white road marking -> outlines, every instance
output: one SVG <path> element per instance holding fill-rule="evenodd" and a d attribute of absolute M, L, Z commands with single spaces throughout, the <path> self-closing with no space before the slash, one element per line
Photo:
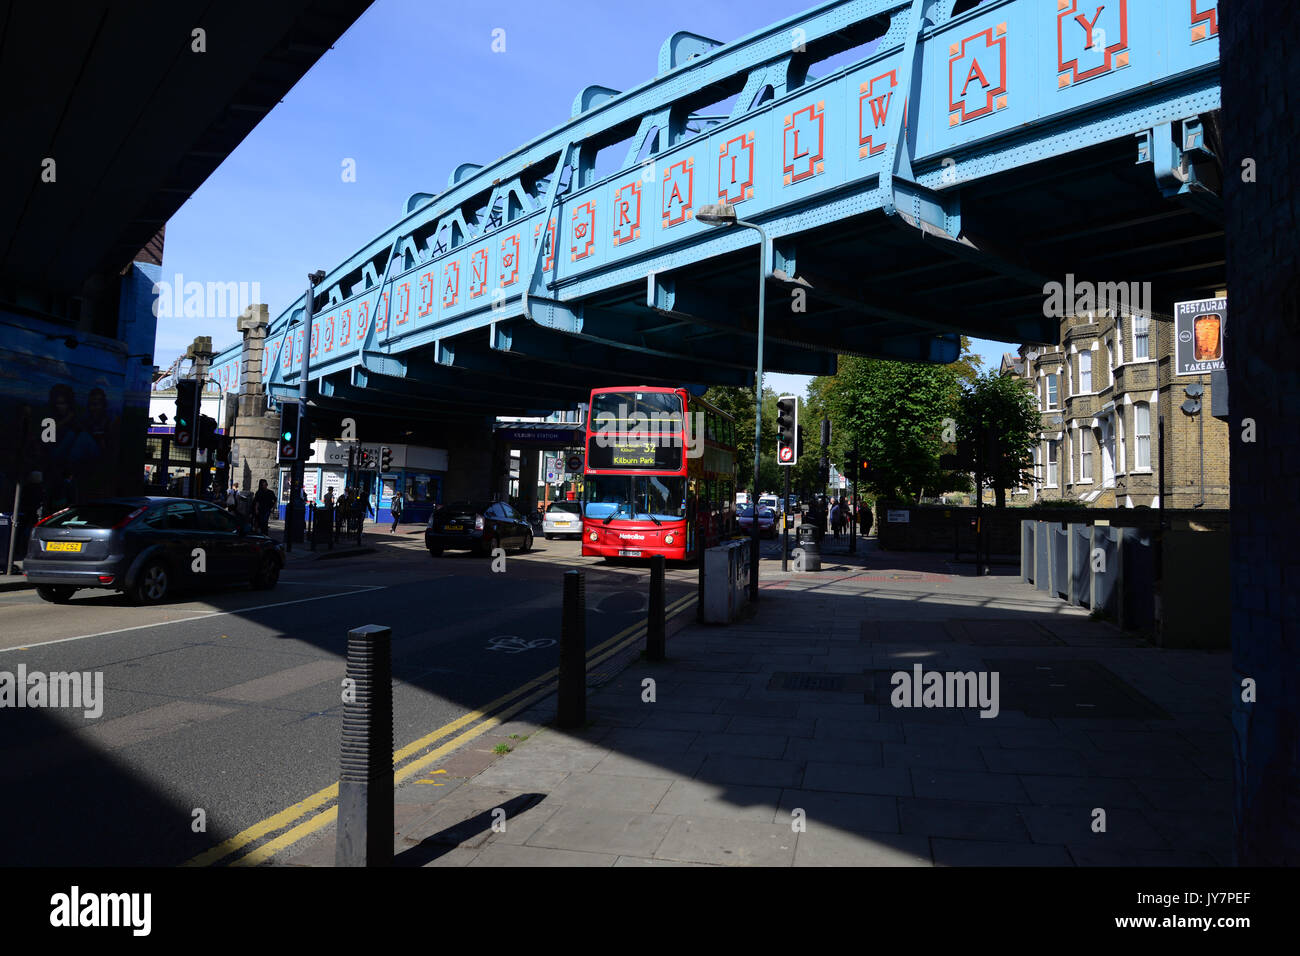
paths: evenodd
<path fill-rule="evenodd" d="M 29 643 L 20 647 L 0 648 L 0 653 L 18 650 L 29 650 L 33 648 L 138 630 L 202 620 L 233 614 L 242 614 L 259 610 L 344 596 L 348 596 L 386 588 L 386 586 L 365 586 L 346 591 L 333 593 L 314 597 L 228 610 L 196 614 L 190 617 L 135 626 L 36 643 Z"/>

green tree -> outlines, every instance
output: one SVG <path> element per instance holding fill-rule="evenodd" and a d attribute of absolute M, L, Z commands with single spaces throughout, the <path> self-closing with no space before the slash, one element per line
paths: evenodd
<path fill-rule="evenodd" d="M 1034 394 L 1029 384 L 1019 377 L 1001 374 L 991 369 L 963 392 L 959 405 L 957 419 L 959 437 L 970 439 L 978 449 L 981 435 L 991 435 L 996 443 L 986 443 L 984 447 L 995 455 L 985 465 L 985 486 L 994 488 L 997 508 L 1006 507 L 1006 489 L 1032 483 L 1035 479 L 1032 470 L 1032 451 L 1040 426 L 1040 419 Z"/>
<path fill-rule="evenodd" d="M 864 490 L 878 498 L 898 498 L 916 502 L 923 494 L 952 490 L 955 477 L 939 467 L 939 455 L 947 449 L 944 439 L 945 420 L 954 417 L 961 392 L 959 365 L 930 365 L 841 356 L 833 382 L 814 379 L 819 400 L 823 401 L 832 422 L 831 460 L 852 468 L 855 438 L 860 459 L 870 460 L 875 479 Z"/>

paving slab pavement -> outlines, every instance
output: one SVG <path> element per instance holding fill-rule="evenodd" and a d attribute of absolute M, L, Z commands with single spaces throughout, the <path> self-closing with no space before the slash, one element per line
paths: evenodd
<path fill-rule="evenodd" d="M 875 866 L 1142 866 L 1231 864 L 1230 728 L 1222 691 L 1231 676 L 1228 652 L 1160 650 L 1020 583 L 1010 568 L 982 577 L 939 556 L 879 552 L 869 538 L 855 557 L 827 547 L 821 573 L 781 574 L 777 562 L 764 562 L 762 596 L 753 618 L 725 627 L 688 624 L 669 637 L 667 662 L 652 665 L 633 656 L 611 680 L 588 689 L 588 728 L 573 733 L 553 727 L 554 698 L 545 700 L 433 767 L 441 786 L 409 784 L 399 789 L 394 862 L 404 866 L 609 866 L 642 865 Z M 333 827 L 279 853 L 273 864 L 333 865 Z M 923 673 L 971 673 L 974 681 L 944 679 L 931 698 L 898 692 L 899 674 L 911 679 L 918 664 Z M 979 675 L 997 698 L 977 696 Z M 644 700 L 646 678 L 654 680 L 654 702 Z"/>

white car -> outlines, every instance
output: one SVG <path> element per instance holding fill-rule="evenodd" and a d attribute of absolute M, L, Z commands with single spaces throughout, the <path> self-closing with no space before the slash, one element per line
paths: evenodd
<path fill-rule="evenodd" d="M 573 501 L 558 501 L 550 504 L 543 517 L 543 534 L 548 541 L 560 536 L 569 535 L 580 537 L 582 532 L 581 506 L 579 502 Z"/>
<path fill-rule="evenodd" d="M 784 509 L 781 506 L 779 498 L 775 496 L 765 496 L 759 498 L 759 505 L 760 511 L 765 508 L 770 509 L 778 514 L 782 513 Z"/>

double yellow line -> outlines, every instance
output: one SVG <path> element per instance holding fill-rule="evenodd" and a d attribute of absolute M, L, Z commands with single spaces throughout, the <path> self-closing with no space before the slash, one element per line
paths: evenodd
<path fill-rule="evenodd" d="M 515 715 L 556 690 L 558 668 L 554 668 L 476 710 L 470 712 L 399 749 L 393 755 L 395 785 L 399 785 L 446 755 Z M 255 866 L 268 861 L 277 853 L 336 820 L 339 786 L 337 782 L 259 822 L 187 861 L 183 867 L 211 866 L 224 861 L 277 831 L 284 832 L 227 863 L 231 866 Z M 586 665 L 588 671 L 644 637 L 648 623 L 643 622 L 626 628 L 588 652 Z M 674 617 L 697 600 L 693 593 L 668 605 L 665 610 L 666 618 Z M 416 759 L 411 760 L 425 748 L 467 727 L 471 728 Z"/>

